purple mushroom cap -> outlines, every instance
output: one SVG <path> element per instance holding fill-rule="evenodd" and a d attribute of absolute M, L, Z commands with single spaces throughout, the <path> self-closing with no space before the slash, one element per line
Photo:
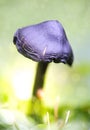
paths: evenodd
<path fill-rule="evenodd" d="M 15 34 L 13 40 L 14 44 L 16 45 L 17 49 L 20 53 L 26 57 L 38 62 L 52 62 L 52 61 L 56 63 L 63 62 L 61 63 L 67 64 L 71 66 L 73 62 L 73 52 L 68 40 L 66 34 L 62 25 L 56 20 L 50 20 L 37 24 L 33 25 L 18 29 Z"/>

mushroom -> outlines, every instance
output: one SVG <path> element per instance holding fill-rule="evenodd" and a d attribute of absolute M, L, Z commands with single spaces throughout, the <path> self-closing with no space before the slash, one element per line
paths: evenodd
<path fill-rule="evenodd" d="M 70 66 L 72 65 L 74 57 L 73 54 L 73 52 L 68 40 L 64 29 L 60 22 L 59 22 L 56 20 L 50 20 L 48 21 L 47 21 L 37 24 L 21 28 L 17 30 L 14 36 L 13 41 L 16 46 L 17 50 L 23 55 L 28 58 L 33 60 L 37 62 L 39 62 L 38 65 L 37 70 L 34 87 L 33 90 L 33 95 L 36 96 L 37 90 L 43 88 L 44 81 L 44 77 L 49 63 L 51 62 L 68 64 Z"/>

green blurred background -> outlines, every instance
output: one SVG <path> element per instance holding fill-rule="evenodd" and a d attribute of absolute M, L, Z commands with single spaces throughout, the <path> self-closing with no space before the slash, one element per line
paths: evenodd
<path fill-rule="evenodd" d="M 70 68 L 64 64 L 60 64 L 50 63 L 45 79 L 44 92 L 44 97 L 43 101 L 45 105 L 51 108 L 55 106 L 58 98 L 59 102 L 59 106 L 61 107 L 69 107 L 75 109 L 79 109 L 86 113 L 90 118 L 90 42 L 90 0 L 0 0 L 0 60 L 0 105 L 15 109 L 19 109 L 22 111 L 26 112 L 28 106 L 27 103 L 31 97 L 32 93 L 32 89 L 34 81 L 37 63 L 31 60 L 24 57 L 18 53 L 13 43 L 13 36 L 15 32 L 18 28 L 37 23 L 47 20 L 51 20 L 55 19 L 60 21 L 64 27 L 68 38 L 74 52 L 74 63 L 72 68 Z"/>

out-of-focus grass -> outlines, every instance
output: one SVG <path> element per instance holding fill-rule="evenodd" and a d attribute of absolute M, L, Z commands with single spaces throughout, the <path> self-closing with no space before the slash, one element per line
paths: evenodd
<path fill-rule="evenodd" d="M 14 111 L 6 109 L 0 109 L 0 130 L 29 130 L 34 124 L 33 120 L 31 120 L 29 121 L 25 116 L 25 115 L 20 112 L 16 111 Z"/>
<path fill-rule="evenodd" d="M 88 130 L 90 129 L 90 125 L 89 122 L 84 122 L 86 121 L 80 120 L 68 121 L 65 123 L 66 122 L 62 119 L 58 120 L 52 124 L 52 122 L 51 124 L 49 120 L 49 123 L 38 124 L 30 118 L 28 118 L 21 113 L 22 112 L 15 111 L 4 109 L 0 109 L 0 130 L 62 130 L 60 129 L 67 130 Z"/>

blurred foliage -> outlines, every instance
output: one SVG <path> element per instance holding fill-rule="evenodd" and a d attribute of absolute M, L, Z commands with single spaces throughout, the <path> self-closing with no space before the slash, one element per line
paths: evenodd
<path fill-rule="evenodd" d="M 53 124 L 52 125 L 49 121 L 49 124 L 37 124 L 30 118 L 26 118 L 26 116 L 21 113 L 21 112 L 9 110 L 7 109 L 0 109 L 0 130 L 62 130 L 60 129 L 67 130 L 89 130 L 90 124 L 87 122 L 80 120 L 69 121 L 68 123 L 64 123 L 66 122 L 63 120 L 59 120 L 57 121 Z"/>
<path fill-rule="evenodd" d="M 28 119 L 25 117 L 26 116 L 21 113 L 21 112 L 9 110 L 7 109 L 0 109 L 0 130 L 29 130 L 34 124 L 33 120 Z"/>
<path fill-rule="evenodd" d="M 25 112 L 29 113 L 34 118 L 36 122 L 40 123 L 44 122 L 44 115 L 46 115 L 47 111 L 50 113 L 50 121 L 53 122 L 55 121 L 55 115 L 54 110 L 57 105 L 58 113 L 58 119 L 65 119 L 65 111 L 70 110 L 71 112 L 70 119 L 63 129 L 68 130 L 72 129 L 83 130 L 89 130 L 90 128 L 89 124 L 90 118 L 90 59 L 90 43 L 89 45 L 90 38 L 89 34 L 90 34 L 90 0 L 62 0 L 64 1 L 58 0 L 0 0 L 0 58 L 1 56 L 0 65 L 0 106 L 3 106 L 7 108 L 18 109 Z M 45 79 L 44 94 L 43 98 L 41 102 L 36 101 L 33 108 L 29 107 L 31 106 L 29 99 L 31 99 L 32 90 L 32 86 L 33 86 L 37 63 L 34 62 L 24 57 L 18 53 L 15 47 L 12 43 L 13 41 L 13 37 L 14 33 L 18 28 L 37 23 L 43 21 L 51 19 L 56 19 L 60 21 L 64 27 L 72 47 L 74 51 L 75 59 L 74 63 L 72 68 L 62 64 L 58 64 L 50 63 Z M 2 121 L 4 116 L 1 116 L 2 112 L 0 112 L 0 130 L 16 130 L 23 129 L 27 130 L 31 128 L 25 123 L 21 123 L 23 126 L 19 128 L 15 128 L 15 124 L 8 125 L 7 122 Z M 43 127 L 43 123 L 41 126 L 35 126 L 34 129 L 39 129 Z M 52 129 L 57 129 L 56 124 L 51 126 Z M 18 120 L 19 124 L 23 118 Z M 30 120 L 29 124 L 32 121 Z M 28 107 L 28 112 L 27 110 Z"/>

